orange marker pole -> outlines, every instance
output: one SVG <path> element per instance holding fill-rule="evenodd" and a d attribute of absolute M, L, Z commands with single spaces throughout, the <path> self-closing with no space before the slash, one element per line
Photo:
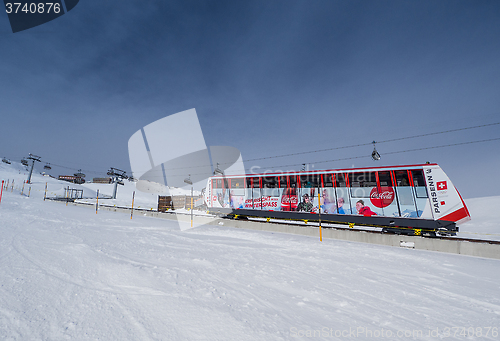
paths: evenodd
<path fill-rule="evenodd" d="M 2 196 L 3 194 L 4 180 L 2 180 L 2 186 L 0 192 L 0 204 L 1 202 Z"/>
<path fill-rule="evenodd" d="M 99 190 L 97 190 L 96 203 L 96 215 L 98 211 L 98 200 Z"/>
<path fill-rule="evenodd" d="M 130 217 L 132 220 L 133 214 L 134 201 L 135 197 L 135 191 L 133 191 L 132 205 L 131 208 L 131 215 Z"/>
<path fill-rule="evenodd" d="M 23 181 L 23 185 L 21 195 L 25 194 L 24 193 L 25 181 Z"/>
<path fill-rule="evenodd" d="M 44 202 L 46 200 L 47 188 L 47 184 L 49 183 L 46 182 L 44 194 Z"/>

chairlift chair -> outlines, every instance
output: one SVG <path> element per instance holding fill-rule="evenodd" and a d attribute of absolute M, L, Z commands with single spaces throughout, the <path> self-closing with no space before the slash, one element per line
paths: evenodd
<path fill-rule="evenodd" d="M 84 172 L 83 174 L 81 169 L 79 169 L 77 173 L 74 173 L 74 175 L 75 177 L 84 178 L 85 176 Z"/>
<path fill-rule="evenodd" d="M 380 159 L 381 157 L 377 150 L 376 149 L 376 145 L 375 147 L 376 141 L 373 141 L 372 143 L 374 147 L 374 149 L 371 155 L 373 160 L 376 161 Z"/>
<path fill-rule="evenodd" d="M 44 167 L 44 169 L 50 170 L 51 168 L 50 164 L 48 162 Z"/>

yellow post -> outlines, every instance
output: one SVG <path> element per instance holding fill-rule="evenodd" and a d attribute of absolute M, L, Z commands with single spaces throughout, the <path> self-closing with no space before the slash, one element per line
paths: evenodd
<path fill-rule="evenodd" d="M 319 229 L 320 241 L 322 241 L 322 235 L 321 218 L 321 208 L 320 191 L 318 187 L 318 202 L 319 218 Z"/>
<path fill-rule="evenodd" d="M 96 201 L 96 215 L 98 211 L 98 198 L 99 190 L 97 190 Z"/>
<path fill-rule="evenodd" d="M 25 194 L 24 193 L 25 182 L 23 180 L 23 185 L 21 195 Z"/>
<path fill-rule="evenodd" d="M 132 220 L 133 214 L 134 201 L 135 197 L 135 191 L 133 191 L 132 205 L 131 208 L 131 217 L 130 217 Z"/>

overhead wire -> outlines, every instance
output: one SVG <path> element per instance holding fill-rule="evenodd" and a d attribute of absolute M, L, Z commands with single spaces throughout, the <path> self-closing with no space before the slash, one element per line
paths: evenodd
<path fill-rule="evenodd" d="M 329 151 L 352 148 L 371 145 L 373 142 L 343 146 L 314 150 L 262 157 L 244 160 L 244 162 L 248 162 L 280 158 L 308 154 L 319 153 Z M 393 142 L 410 139 L 430 136 L 455 132 L 468 130 L 492 126 L 500 125 L 500 121 L 492 123 L 467 127 L 422 134 L 384 140 L 376 141 L 377 144 Z M 384 152 L 383 155 L 388 155 L 415 151 L 447 147 L 461 145 L 499 140 L 500 138 L 492 138 L 494 139 L 489 139 L 451 144 L 439 146 L 426 147 L 400 151 L 388 152 Z M 105 173 L 105 171 L 100 171 L 64 166 L 44 160 L 43 162 L 61 168 L 78 171 L 80 170 L 87 173 L 100 174 Z M 321 163 L 341 161 L 372 157 L 369 155 L 363 155 L 336 159 L 332 159 L 314 162 L 312 163 Z M 203 167 L 207 167 L 210 165 L 199 165 L 197 166 L 193 166 L 170 168 L 168 170 L 175 170 L 199 168 Z M 288 167 L 301 165 L 298 163 L 287 165 L 273 166 L 274 168 L 279 167 Z M 192 173 L 191 175 L 203 175 L 200 173 L 196 174 Z M 228 163 L 220 163 L 220 165 L 230 164 Z M 15 158 L 8 158 L 11 160 Z"/>
<path fill-rule="evenodd" d="M 500 136 L 499 138 L 486 139 L 482 140 L 473 141 L 457 143 L 437 146 L 425 147 L 413 149 L 397 151 L 389 152 L 384 152 L 383 155 L 399 154 L 401 153 L 412 152 L 431 149 L 442 148 L 454 146 L 471 144 L 478 143 L 500 140 Z M 357 159 L 366 158 L 371 158 L 371 155 L 360 155 L 362 156 L 357 156 L 335 159 L 325 160 L 313 162 L 309 163 L 313 164 L 342 161 Z M 296 163 L 294 164 L 274 166 L 272 168 L 283 167 L 289 167 L 301 165 L 302 164 Z"/>
<path fill-rule="evenodd" d="M 495 138 L 464 142 L 458 143 L 449 144 L 437 146 L 426 147 L 404 150 L 388 152 L 384 152 L 383 155 L 388 155 L 404 153 L 433 149 L 443 148 L 455 146 L 471 144 L 487 142 L 493 141 L 500 140 L 500 136 L 499 138 Z M 352 160 L 356 159 L 371 158 L 371 155 L 361 155 L 355 156 L 334 159 L 315 161 L 317 162 L 311 162 L 311 164 L 317 164 L 333 162 Z M 272 166 L 269 168 L 281 168 L 298 166 L 302 165 L 299 163 L 295 163 L 293 164 Z M 206 173 L 193 173 L 192 176 L 199 175 L 206 175 Z M 245 168 L 245 171 L 251 171 L 247 173 L 253 173 L 250 168 Z M 180 176 L 184 175 L 180 173 L 178 174 L 170 174 L 176 176 Z"/>
<path fill-rule="evenodd" d="M 263 157 L 244 160 L 246 162 L 259 161 L 263 160 L 294 156 L 308 154 L 337 150 L 358 147 L 372 145 L 373 141 L 368 143 L 364 143 L 352 145 L 328 148 L 324 149 L 301 152 L 290 153 L 286 154 Z M 377 144 L 386 143 L 404 140 L 448 133 L 461 131 L 480 128 L 497 125 L 500 125 L 500 122 L 479 125 L 468 127 L 447 130 L 443 131 L 421 134 L 397 138 L 379 141 L 376 141 Z M 200 165 L 196 166 L 191 166 L 171 168 L 165 169 L 170 171 L 175 170 L 187 170 L 204 167 L 208 167 L 211 165 Z M 338 159 L 339 161 L 355 159 L 359 158 L 363 158 L 366 156 L 361 156 L 357 157 L 353 157 Z M 275 166 L 278 167 L 285 167 L 294 166 L 300 164 L 292 164 L 294 165 L 282 166 Z M 228 165 L 231 163 L 225 163 L 223 162 L 219 165 Z M 202 175 L 199 173 L 197 174 L 191 173 L 191 175 Z M 323 162 L 328 162 L 326 161 L 320 161 Z M 175 174 L 178 175 L 183 175 L 181 174 Z"/>
<path fill-rule="evenodd" d="M 448 130 L 444 131 L 422 134 L 405 137 L 391 139 L 379 141 L 376 141 L 377 144 L 384 143 L 392 142 L 410 139 L 435 135 L 448 133 L 473 129 L 479 128 L 496 125 L 500 125 L 500 121 L 495 123 L 493 123 L 462 128 Z M 267 159 L 271 159 L 285 157 L 307 154 L 316 153 L 335 150 L 358 147 L 363 146 L 371 145 L 372 142 L 360 144 L 329 148 L 318 150 L 309 151 L 292 153 L 279 155 L 257 158 L 246 160 L 249 161 L 255 161 Z"/>

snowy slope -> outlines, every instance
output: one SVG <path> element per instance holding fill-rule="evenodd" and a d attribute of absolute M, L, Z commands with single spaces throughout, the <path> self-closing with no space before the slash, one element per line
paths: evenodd
<path fill-rule="evenodd" d="M 460 226 L 460 230 L 459 237 L 470 238 L 500 240 L 500 196 L 491 196 L 493 197 L 475 198 L 465 200 L 471 215 L 471 221 L 465 223 Z"/>
<path fill-rule="evenodd" d="M 136 216 L 131 220 L 129 214 L 101 211 L 42 200 L 45 178 L 37 175 L 29 198 L 16 191 L 4 191 L 0 207 L 0 340 L 232 340 L 351 339 L 413 339 L 417 340 L 456 339 L 497 340 L 500 314 L 500 261 L 464 256 L 330 240 L 319 241 L 315 238 L 208 226 L 182 231 L 172 221 Z M 13 173 L 1 166 L 0 177 L 5 178 Z M 468 332 L 473 338 L 459 336 L 462 331 Z"/>
<path fill-rule="evenodd" d="M 32 177 L 32 194 L 38 197 L 43 197 L 46 183 L 47 183 L 47 197 L 64 196 L 65 192 L 64 189 L 68 187 L 72 189 L 79 189 L 83 190 L 83 198 L 93 198 L 89 199 L 79 200 L 82 202 L 90 202 L 95 203 L 97 191 L 99 191 L 101 197 L 100 202 L 105 205 L 131 206 L 133 194 L 135 190 L 134 207 L 138 208 L 157 209 L 158 194 L 140 192 L 136 190 L 135 183 L 127 180 L 123 181 L 124 185 L 119 185 L 117 189 L 117 199 L 102 199 L 103 195 L 109 197 L 113 195 L 114 184 L 87 183 L 80 185 L 58 180 L 47 176 L 42 176 L 35 170 Z M 0 180 L 11 183 L 14 179 L 14 187 L 17 188 L 18 192 L 22 191 L 23 182 L 27 180 L 29 173 L 24 166 L 17 162 L 12 162 L 11 166 L 2 162 L 0 165 Z M 190 195 L 190 190 L 179 188 L 172 188 L 160 195 Z M 30 186 L 26 184 L 24 193 L 27 194 Z M 199 191 L 194 191 L 194 195 L 199 195 Z M 9 185 L 9 191 L 11 190 Z"/>

